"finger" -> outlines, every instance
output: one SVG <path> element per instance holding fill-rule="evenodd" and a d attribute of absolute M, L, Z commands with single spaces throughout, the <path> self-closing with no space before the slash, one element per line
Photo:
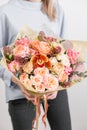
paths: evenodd
<path fill-rule="evenodd" d="M 34 98 L 30 98 L 30 97 L 24 94 L 25 98 L 30 101 L 34 104 L 35 103 L 35 99 Z"/>
<path fill-rule="evenodd" d="M 30 94 L 25 90 L 22 90 L 23 94 L 25 95 L 26 99 L 30 101 L 35 102 L 35 97 Z"/>
<path fill-rule="evenodd" d="M 51 96 L 47 98 L 51 100 L 56 98 L 56 96 L 52 96 L 54 95 Z"/>
<path fill-rule="evenodd" d="M 33 98 L 35 97 L 30 94 L 24 89 L 22 91 L 24 95 L 25 95 L 30 98 L 35 99 Z"/>
<path fill-rule="evenodd" d="M 34 101 L 36 99 L 34 97 L 24 94 L 29 100 Z"/>
<path fill-rule="evenodd" d="M 51 93 L 53 94 L 48 95 L 48 99 L 55 99 L 57 95 L 57 91 L 56 93 Z"/>

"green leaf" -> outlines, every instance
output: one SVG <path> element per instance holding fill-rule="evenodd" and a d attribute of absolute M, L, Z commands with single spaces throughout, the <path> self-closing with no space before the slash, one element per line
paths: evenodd
<path fill-rule="evenodd" d="M 9 57 L 10 60 L 13 60 L 14 57 L 13 54 L 10 54 Z"/>

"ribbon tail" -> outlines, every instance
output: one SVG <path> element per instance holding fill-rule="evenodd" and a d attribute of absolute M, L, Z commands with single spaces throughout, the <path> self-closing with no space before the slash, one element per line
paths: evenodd
<path fill-rule="evenodd" d="M 45 129 L 46 127 L 46 120 L 48 108 L 47 96 L 45 94 L 44 96 L 44 106 L 45 112 L 42 118 L 42 122 L 44 123 Z"/>
<path fill-rule="evenodd" d="M 41 113 L 40 106 L 40 97 L 37 97 L 36 95 L 35 99 L 36 111 L 36 116 L 34 120 L 32 122 L 32 127 L 33 129 L 38 130 L 38 123 L 39 117 Z M 34 127 L 35 121 L 36 123 L 36 127 Z"/>

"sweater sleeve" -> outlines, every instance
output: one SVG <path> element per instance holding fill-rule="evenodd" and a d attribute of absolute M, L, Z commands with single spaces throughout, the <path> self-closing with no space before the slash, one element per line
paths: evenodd
<path fill-rule="evenodd" d="M 58 27 L 59 37 L 64 38 L 65 28 L 65 15 L 64 11 L 62 7 L 59 3 L 57 3 L 55 4 L 56 12 L 56 19 L 58 20 L 58 24 L 59 26 Z"/>
<path fill-rule="evenodd" d="M 7 30 L 6 19 L 5 14 L 3 12 L 2 8 L 0 8 L 0 61 L 2 57 L 1 48 L 7 44 L 8 44 L 8 34 L 7 32 L 8 28 Z M 0 79 L 1 77 L 3 81 L 4 80 L 5 85 L 10 86 L 11 80 L 11 78 L 12 74 L 6 69 L 1 65 L 0 66 Z"/>
<path fill-rule="evenodd" d="M 64 30 L 65 26 L 64 28 L 65 24 L 65 16 L 63 8 L 62 9 L 61 5 L 59 5 L 59 11 L 58 9 L 59 13 L 59 17 L 60 29 L 60 37 L 63 38 L 64 38 Z"/>
<path fill-rule="evenodd" d="M 60 31 L 60 37 L 63 38 L 64 38 L 64 34 L 65 22 L 65 16 L 63 11 L 62 13 L 61 23 L 60 28 L 61 26 Z"/>

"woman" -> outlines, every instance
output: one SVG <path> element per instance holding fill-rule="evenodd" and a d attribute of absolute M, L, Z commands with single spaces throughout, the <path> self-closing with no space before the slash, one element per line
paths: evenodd
<path fill-rule="evenodd" d="M 63 24 L 63 17 L 64 15 L 62 10 L 59 5 L 57 6 L 53 6 L 53 1 L 55 0 L 10 0 L 8 4 L 1 8 L 0 15 L 0 47 L 9 44 L 13 42 L 17 34 L 24 25 L 27 25 L 34 30 L 39 32 L 40 31 L 45 31 L 45 33 L 59 37 L 61 37 L 63 32 L 62 30 Z M 34 102 L 34 97 L 27 93 L 25 89 L 23 88 L 21 84 L 19 84 L 13 75 L 1 66 L 0 67 L 0 77 L 4 80 L 6 88 L 6 101 L 8 102 L 9 106 L 9 112 L 11 117 L 13 128 L 13 130 L 32 130 L 32 121 L 35 116 L 34 106 L 28 105 L 30 104 L 26 101 L 28 100 Z M 49 100 L 48 102 L 49 106 L 47 116 L 51 129 L 52 130 L 71 130 L 71 126 L 69 110 L 68 103 L 67 94 L 65 90 L 64 91 L 58 92 L 53 93 L 49 95 L 48 96 Z"/>

